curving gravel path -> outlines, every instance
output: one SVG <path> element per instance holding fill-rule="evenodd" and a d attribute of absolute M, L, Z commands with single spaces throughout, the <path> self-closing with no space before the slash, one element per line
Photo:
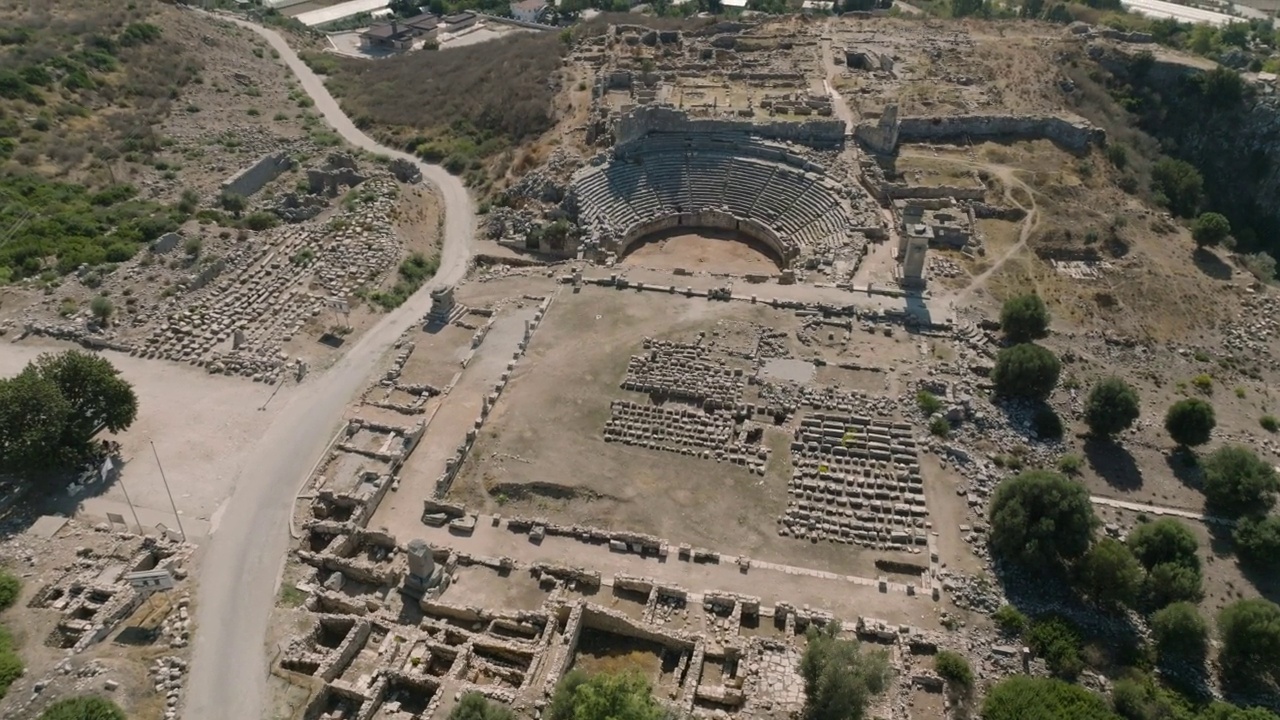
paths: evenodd
<path fill-rule="evenodd" d="M 346 406 L 368 380 L 371 368 L 405 329 L 430 309 L 430 290 L 463 279 L 473 252 L 474 212 L 470 196 L 458 178 L 401 151 L 383 147 L 356 128 L 318 78 L 275 31 L 239 19 L 218 16 L 258 33 L 279 53 L 330 126 L 350 144 L 376 153 L 411 160 L 421 167 L 424 179 L 439 188 L 445 204 L 445 233 L 439 269 L 435 278 L 358 340 L 339 361 L 324 374 L 308 379 L 306 391 L 295 394 L 249 454 L 202 561 L 196 605 L 196 632 L 183 720 L 253 720 L 264 716 L 268 667 L 264 641 L 288 542 L 288 530 L 295 492 L 336 430 Z"/>

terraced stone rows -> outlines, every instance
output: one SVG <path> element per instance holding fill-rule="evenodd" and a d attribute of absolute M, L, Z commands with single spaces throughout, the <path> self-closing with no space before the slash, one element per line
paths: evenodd
<path fill-rule="evenodd" d="M 743 369 L 730 367 L 705 359 L 702 352 L 683 346 L 672 344 L 667 346 L 656 346 L 648 350 L 647 354 L 632 356 L 622 385 L 624 389 L 668 398 L 698 402 L 710 409 L 730 409 L 738 405 L 746 386 L 746 374 Z"/>
<path fill-rule="evenodd" d="M 738 423 L 729 413 L 709 413 L 689 407 L 663 407 L 616 399 L 611 404 L 611 416 L 603 431 L 604 440 L 671 452 L 745 466 L 762 476 L 769 457 L 769 449 L 759 443 L 763 436 L 763 429 L 749 422 Z"/>
<path fill-rule="evenodd" d="M 781 534 L 804 538 L 858 544 L 878 549 L 918 552 L 927 542 L 929 523 L 915 442 L 909 425 L 859 416 L 818 412 L 803 418 L 791 445 L 793 472 L 788 488 L 789 504 L 779 521 Z"/>

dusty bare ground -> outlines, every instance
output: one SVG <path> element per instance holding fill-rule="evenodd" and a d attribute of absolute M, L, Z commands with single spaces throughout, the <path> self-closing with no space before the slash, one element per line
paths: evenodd
<path fill-rule="evenodd" d="M 670 539 L 763 559 L 866 575 L 872 571 L 873 555 L 851 546 L 816 545 L 778 537 L 775 524 L 786 504 L 786 484 L 790 472 L 788 427 L 767 429 L 765 441 L 773 450 L 763 478 L 740 467 L 653 450 L 603 442 L 601 432 L 610 415 L 609 400 L 635 396 L 620 389 L 629 356 L 639 351 L 643 337 L 689 340 L 697 331 L 724 328 L 724 322 L 745 321 L 794 330 L 795 316 L 761 306 L 717 304 L 655 294 L 585 288 L 581 294 L 560 293 L 488 423 L 449 496 L 480 509 L 527 515 L 544 515 L 562 521 L 648 532 Z M 819 352 L 848 359 L 873 357 L 890 367 L 917 354 L 911 343 L 865 337 L 847 344 L 834 340 Z M 826 381 L 854 386 L 865 381 L 852 372 L 848 377 L 829 376 Z M 714 522 L 708 522 L 707 508 L 717 508 Z"/>
<path fill-rule="evenodd" d="M 176 525 L 152 447 L 153 441 L 188 534 L 201 538 L 217 523 L 218 509 L 232 490 L 232 481 L 239 471 L 241 454 L 271 422 L 275 411 L 296 389 L 290 382 L 272 397 L 274 388 L 236 378 L 210 375 L 200 368 L 161 361 L 150 361 L 109 352 L 104 355 L 134 387 L 143 410 L 131 428 L 113 438 L 121 443 L 124 465 L 119 475 L 144 525 L 152 528 L 158 521 L 173 529 Z M 134 524 L 119 483 L 106 488 L 90 484 L 80 496 L 60 498 L 56 509 L 66 512 L 82 512 L 94 522 L 105 520 L 105 512 L 122 514 Z M 0 376 L 11 376 L 42 352 L 58 352 L 73 345 L 29 339 L 19 344 L 5 344 L 0 355 Z"/>
<path fill-rule="evenodd" d="M 756 243 L 746 241 L 735 233 L 710 230 L 686 231 L 677 228 L 647 237 L 630 248 L 621 262 L 624 266 L 637 266 L 660 270 L 675 270 L 704 271 L 739 275 L 752 274 L 771 274 L 778 269 L 777 261 L 771 257 L 766 249 Z"/>

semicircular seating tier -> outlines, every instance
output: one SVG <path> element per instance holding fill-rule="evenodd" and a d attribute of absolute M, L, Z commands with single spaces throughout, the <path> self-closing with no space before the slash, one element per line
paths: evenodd
<path fill-rule="evenodd" d="M 636 239 L 631 231 L 663 216 L 711 210 L 762 223 L 776 235 L 788 260 L 808 249 L 844 245 L 847 233 L 875 222 L 852 213 L 843 186 L 826 175 L 824 168 L 781 145 L 736 133 L 654 133 L 615 149 L 611 157 L 578 171 L 571 182 L 571 196 L 581 225 L 588 226 L 602 222 L 611 227 L 613 236 L 627 242 Z"/>

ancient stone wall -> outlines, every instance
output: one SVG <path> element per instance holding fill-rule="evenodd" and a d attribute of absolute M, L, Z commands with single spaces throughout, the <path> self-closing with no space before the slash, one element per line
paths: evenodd
<path fill-rule="evenodd" d="M 284 151 L 266 155 L 250 166 L 245 168 L 224 182 L 221 189 L 225 193 L 233 193 L 246 197 L 253 195 L 281 174 L 292 167 L 292 160 Z"/>
<path fill-rule="evenodd" d="M 619 146 L 639 139 L 652 132 L 729 132 L 748 133 L 759 137 L 805 144 L 816 147 L 828 147 L 841 145 L 845 139 L 845 124 L 839 120 L 809 120 L 802 122 L 754 122 L 749 120 L 697 119 L 691 118 L 683 111 L 668 106 L 646 105 L 635 108 L 618 118 L 614 132 L 615 142 Z"/>
<path fill-rule="evenodd" d="M 1064 148 L 1076 152 L 1084 152 L 1092 145 L 1105 142 L 1105 132 L 1082 119 L 1071 119 L 1054 116 L 970 115 L 945 117 L 915 117 L 899 119 L 898 142 L 926 142 L 964 140 L 978 141 L 987 140 L 1024 140 L 1047 139 Z"/>
<path fill-rule="evenodd" d="M 985 196 L 986 188 L 980 186 L 976 187 L 942 186 L 912 186 L 890 183 L 886 183 L 880 189 L 889 200 L 904 199 L 937 200 L 949 199 L 964 200 L 980 200 Z"/>

